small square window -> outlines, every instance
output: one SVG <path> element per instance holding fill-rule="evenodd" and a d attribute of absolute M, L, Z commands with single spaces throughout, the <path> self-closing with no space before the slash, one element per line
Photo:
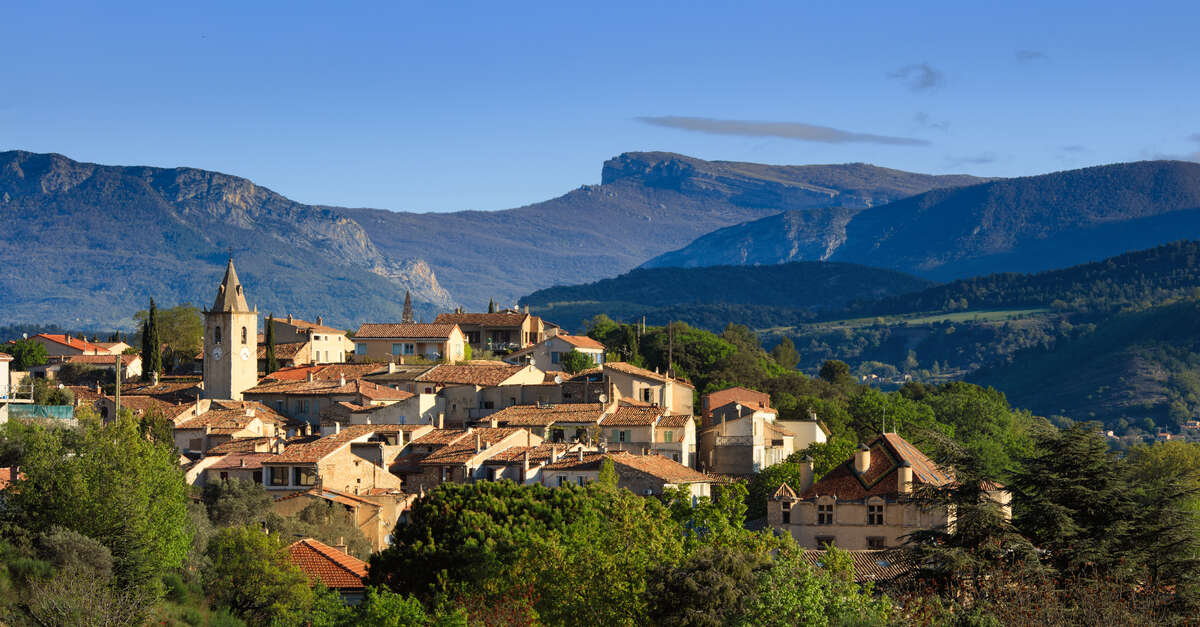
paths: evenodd
<path fill-rule="evenodd" d="M 868 548 L 871 549 L 877 550 L 886 548 L 886 542 L 884 537 L 874 536 L 876 537 L 868 537 L 867 540 Z"/>

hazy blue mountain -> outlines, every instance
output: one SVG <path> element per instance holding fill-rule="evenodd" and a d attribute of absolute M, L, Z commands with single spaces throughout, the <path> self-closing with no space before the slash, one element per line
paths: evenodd
<path fill-rule="evenodd" d="M 338 210 L 363 225 L 374 244 L 387 255 L 417 257 L 428 261 L 442 283 L 458 300 L 477 308 L 493 298 L 505 303 L 514 302 L 519 296 L 547 286 L 584 283 L 626 272 L 653 256 L 681 246 L 715 229 L 771 215 L 786 209 L 840 207 L 862 208 L 874 206 L 935 188 L 968 184 L 985 180 L 967 176 L 934 176 L 910 173 L 863 164 L 784 166 L 701 160 L 668 152 L 626 153 L 604 163 L 600 185 L 587 185 L 551 200 L 519 208 L 492 212 L 470 211 L 436 214 L 360 209 Z"/>
<path fill-rule="evenodd" d="M 1183 238 L 1200 236 L 1200 164 L 1175 161 L 1152 161 L 1111 165 L 935 190 L 859 211 L 796 210 L 707 234 L 689 245 L 645 262 L 644 267 L 719 265 L 734 263 L 776 263 L 801 259 L 827 259 L 895 269 L 939 280 L 1010 271 L 1033 272 L 1082 263 Z"/>

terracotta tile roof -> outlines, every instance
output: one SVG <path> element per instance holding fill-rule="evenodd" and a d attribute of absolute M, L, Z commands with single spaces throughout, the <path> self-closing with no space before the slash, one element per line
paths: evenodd
<path fill-rule="evenodd" d="M 602 427 L 617 426 L 649 426 L 655 424 L 660 416 L 666 414 L 666 408 L 650 405 L 632 404 L 622 401 L 616 411 L 606 416 L 601 423 Z"/>
<path fill-rule="evenodd" d="M 500 385 L 506 380 L 523 370 L 525 366 L 513 365 L 453 365 L 443 364 L 435 367 L 417 377 L 417 381 L 430 382 L 446 385 L 474 385 L 486 387 Z"/>
<path fill-rule="evenodd" d="M 277 359 L 293 359 L 300 350 L 307 345 L 307 342 L 292 342 L 288 343 L 275 343 L 275 355 Z M 257 348 L 257 359 L 266 359 L 267 346 L 260 343 Z"/>
<path fill-rule="evenodd" d="M 606 408 L 604 404 L 598 403 L 579 403 L 581 404 L 527 405 L 516 405 L 505 408 L 488 416 L 486 420 L 495 420 L 500 424 L 515 426 L 546 426 L 556 423 L 597 423 L 604 415 Z"/>
<path fill-rule="evenodd" d="M 560 450 L 560 458 L 558 462 L 548 463 L 543 467 L 543 470 L 578 471 L 599 471 L 602 460 L 607 456 L 612 454 L 587 451 L 583 453 L 582 460 L 580 460 L 578 451 L 572 451 L 567 454 L 563 454 Z"/>
<path fill-rule="evenodd" d="M 313 381 L 301 380 L 265 380 L 265 382 L 244 391 L 243 394 L 276 394 L 306 396 L 345 395 L 355 395 L 369 400 L 380 401 L 388 400 L 401 401 L 413 397 L 411 393 L 360 379 L 348 380 L 345 385 L 341 385 L 339 380 L 314 379 Z"/>
<path fill-rule="evenodd" d="M 106 349 L 90 342 L 86 340 L 64 334 L 49 334 L 41 333 L 29 338 L 32 339 L 40 338 L 47 341 L 81 351 L 95 353 L 107 353 Z"/>
<path fill-rule="evenodd" d="M 189 409 L 190 405 L 170 403 L 151 396 L 128 395 L 122 394 L 121 399 L 121 409 L 128 409 L 136 416 L 141 416 L 150 411 L 158 411 L 164 418 L 172 419 Z"/>
<path fill-rule="evenodd" d="M 223 455 L 233 453 L 251 453 L 262 447 L 269 447 L 275 438 L 265 437 L 236 438 L 221 444 L 209 448 L 205 455 L 209 456 Z"/>
<path fill-rule="evenodd" d="M 686 427 L 688 423 L 694 420 L 692 416 L 685 414 L 671 414 L 662 417 L 662 419 L 658 422 L 657 427 L 662 428 L 682 428 Z"/>
<path fill-rule="evenodd" d="M 607 453 L 618 468 L 618 474 L 621 473 L 620 466 L 628 467 L 653 476 L 667 483 L 677 484 L 698 483 L 706 483 L 711 481 L 708 476 L 672 460 L 657 454 L 643 455 L 634 455 L 627 452 Z"/>
<path fill-rule="evenodd" d="M 94 355 L 89 354 L 85 355 L 75 355 L 65 356 L 62 360 L 66 363 L 73 363 L 90 364 L 108 366 L 112 365 L 117 355 L 106 354 Z M 123 367 L 127 367 L 135 361 L 140 362 L 141 358 L 140 355 L 120 355 Z"/>
<path fill-rule="evenodd" d="M 450 337 L 456 325 L 452 323 L 412 323 L 404 324 L 382 323 L 363 323 L 354 334 L 354 339 L 436 339 L 445 340 Z"/>
<path fill-rule="evenodd" d="M 466 429 L 436 429 L 413 440 L 410 444 L 422 446 L 439 445 L 447 445 L 455 442 L 467 434 Z"/>
<path fill-rule="evenodd" d="M 606 347 L 598 341 L 587 336 L 583 336 L 565 335 L 561 334 L 553 337 L 556 337 L 578 348 L 592 349 L 597 350 L 605 350 Z"/>
<path fill-rule="evenodd" d="M 186 381 L 161 381 L 157 384 L 149 382 L 141 383 L 131 383 L 123 384 L 121 389 L 122 399 L 128 396 L 149 396 L 174 403 L 187 402 L 194 402 L 204 394 L 200 386 L 200 382 L 195 380 Z"/>
<path fill-rule="evenodd" d="M 769 394 L 737 386 L 706 394 L 702 398 L 702 406 L 707 407 L 709 412 L 732 402 L 738 402 L 744 405 L 763 407 L 770 407 L 770 399 Z"/>
<path fill-rule="evenodd" d="M 605 372 L 610 370 L 636 377 L 664 382 L 673 381 L 678 384 L 695 389 L 693 385 L 681 379 L 673 379 L 663 374 L 658 373 L 635 366 L 626 362 L 606 362 L 602 367 Z"/>
<path fill-rule="evenodd" d="M 464 464 L 487 449 L 498 445 L 503 440 L 515 434 L 523 432 L 523 429 L 509 428 L 478 428 L 473 430 L 464 437 L 432 453 L 417 463 L 422 466 L 433 465 L 453 465 Z M 475 441 L 477 436 L 480 440 L 483 448 L 478 452 L 475 448 Z"/>
<path fill-rule="evenodd" d="M 386 366 L 378 364 L 328 364 L 283 368 L 268 375 L 266 379 L 300 381 L 306 380 L 308 375 L 312 373 L 314 380 L 326 380 L 337 381 L 344 375 L 347 381 L 358 379 L 381 372 L 386 372 Z"/>
<path fill-rule="evenodd" d="M 320 333 L 341 334 L 345 334 L 344 330 L 338 329 L 293 317 L 290 318 L 286 317 L 280 318 L 274 318 L 274 322 L 292 326 L 298 329 L 302 329 L 315 331 Z"/>
<path fill-rule="evenodd" d="M 5 489 L 15 481 L 24 478 L 24 474 L 19 472 L 18 467 L 5 467 L 0 469 L 0 490 Z"/>
<path fill-rule="evenodd" d="M 352 440 L 366 437 L 378 432 L 394 432 L 399 430 L 397 425 L 351 425 L 341 428 L 339 433 L 322 437 L 306 442 L 285 445 L 283 452 L 264 460 L 265 463 L 316 463 L 345 446 L 349 445 Z"/>
<path fill-rule="evenodd" d="M 261 403 L 253 401 L 212 401 L 207 411 L 176 424 L 175 429 L 201 429 L 207 426 L 212 429 L 221 428 L 243 428 L 257 418 L 262 423 L 271 423 L 282 425 L 287 423 L 287 419 Z M 195 411 L 196 405 L 188 407 L 188 411 Z"/>
<path fill-rule="evenodd" d="M 436 324 L 479 325 L 494 327 L 514 327 L 521 326 L 530 315 L 525 313 L 499 312 L 495 313 L 464 313 L 460 314 L 450 313 L 439 314 L 435 319 Z"/>
<path fill-rule="evenodd" d="M 71 390 L 74 395 L 76 403 L 95 402 L 105 397 L 103 393 L 96 392 L 94 388 L 86 386 L 66 386 L 66 388 Z"/>
<path fill-rule="evenodd" d="M 528 451 L 531 465 L 535 465 L 543 463 L 549 463 L 552 453 L 557 452 L 560 456 L 568 454 L 578 455 L 572 450 L 581 446 L 562 443 L 545 442 L 536 446 L 517 446 L 511 447 L 489 458 L 484 464 L 498 464 L 505 465 L 514 463 L 519 464 L 523 463 L 525 453 Z"/>
<path fill-rule="evenodd" d="M 799 496 L 803 499 L 811 499 L 820 496 L 835 496 L 840 500 L 861 500 L 871 496 L 893 496 L 899 494 L 897 473 L 901 464 L 906 461 L 913 467 L 913 484 L 944 485 L 952 481 L 952 477 L 921 452 L 897 434 L 889 433 L 878 437 L 869 445 L 870 455 L 870 464 L 866 471 L 860 475 L 854 471 L 854 455 L 832 470 Z"/>
<path fill-rule="evenodd" d="M 791 437 L 795 438 L 796 434 L 785 428 L 764 421 L 764 429 L 776 438 Z"/>
<path fill-rule="evenodd" d="M 368 570 L 368 564 L 350 555 L 311 538 L 306 538 L 288 546 L 289 559 L 306 575 L 312 585 L 319 581 L 328 588 L 336 590 L 364 589 Z"/>
<path fill-rule="evenodd" d="M 904 551 L 896 549 L 885 549 L 883 550 L 843 550 L 852 560 L 855 583 L 861 583 L 892 580 L 911 573 L 917 568 L 917 564 Z M 823 568 L 824 550 L 805 550 L 802 557 L 804 561 L 814 568 Z"/>
<path fill-rule="evenodd" d="M 238 453 L 228 453 L 208 468 L 210 470 L 227 470 L 231 469 L 240 470 L 254 470 L 262 468 L 262 461 L 272 456 L 272 453 L 260 452 L 240 452 Z"/>
<path fill-rule="evenodd" d="M 328 488 L 315 488 L 300 492 L 295 492 L 275 499 L 275 502 L 279 502 L 307 496 L 316 497 L 352 507 L 363 507 L 380 508 L 381 505 L 352 494 L 345 492 Z"/>

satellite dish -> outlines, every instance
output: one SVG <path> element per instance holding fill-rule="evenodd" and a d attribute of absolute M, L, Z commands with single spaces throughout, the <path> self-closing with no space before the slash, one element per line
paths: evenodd
<path fill-rule="evenodd" d="M 556 385 L 560 385 L 563 383 L 563 379 L 561 375 L 555 375 L 554 379 L 553 380 Z"/>
<path fill-rule="evenodd" d="M 598 400 L 602 403 L 608 402 L 607 401 L 607 395 L 603 393 L 599 395 Z"/>

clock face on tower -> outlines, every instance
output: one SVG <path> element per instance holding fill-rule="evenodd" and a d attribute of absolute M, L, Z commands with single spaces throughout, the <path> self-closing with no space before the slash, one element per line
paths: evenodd
<path fill-rule="evenodd" d="M 220 360 L 224 354 L 222 350 L 219 346 L 212 349 L 212 355 L 215 360 Z"/>
<path fill-rule="evenodd" d="M 244 360 L 248 360 L 250 356 L 250 353 L 247 347 L 243 347 L 240 352 L 241 359 Z"/>

